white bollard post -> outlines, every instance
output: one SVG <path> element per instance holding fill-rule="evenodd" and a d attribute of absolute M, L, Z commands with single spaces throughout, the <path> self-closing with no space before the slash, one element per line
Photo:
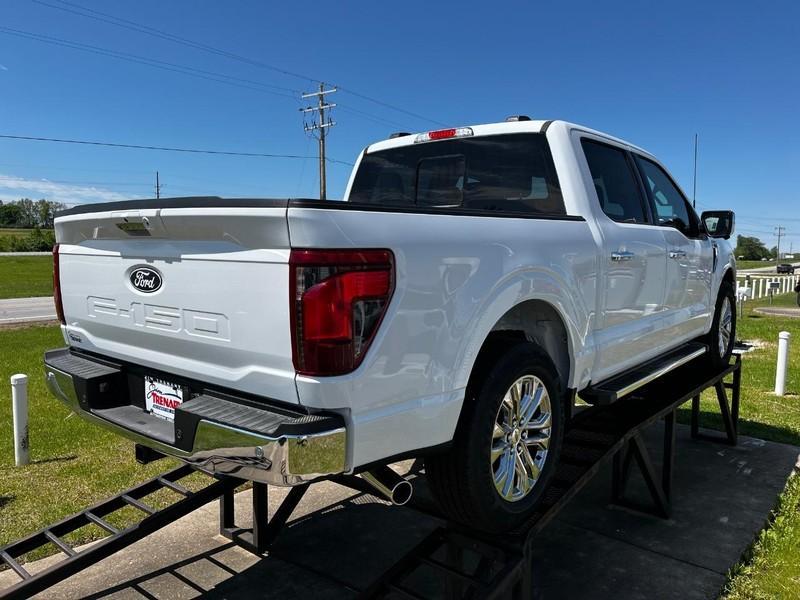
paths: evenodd
<path fill-rule="evenodd" d="M 775 392 L 776 396 L 783 396 L 785 392 L 785 388 L 788 360 L 790 333 L 785 331 L 779 332 L 778 350 L 776 375 Z"/>
<path fill-rule="evenodd" d="M 11 376 L 12 396 L 13 430 L 14 437 L 15 463 L 18 466 L 27 465 L 29 461 L 28 413 L 27 385 L 28 379 L 27 375 L 21 374 Z"/>

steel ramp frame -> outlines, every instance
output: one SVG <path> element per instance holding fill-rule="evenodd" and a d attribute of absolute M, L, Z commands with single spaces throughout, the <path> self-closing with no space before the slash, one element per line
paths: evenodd
<path fill-rule="evenodd" d="M 528 600 L 534 596 L 535 565 L 533 558 L 537 535 L 582 488 L 598 473 L 602 466 L 612 461 L 611 501 L 615 504 L 666 519 L 670 516 L 673 497 L 672 482 L 675 461 L 677 408 L 691 400 L 692 438 L 736 445 L 737 441 L 741 372 L 741 356 L 734 355 L 734 362 L 709 378 L 696 366 L 689 364 L 611 405 L 592 407 L 575 415 L 566 432 L 561 460 L 554 477 L 542 497 L 539 509 L 525 524 L 508 534 L 494 535 L 472 530 L 458 523 L 446 521 L 434 506 L 412 499 L 411 508 L 445 520 L 445 524 L 434 531 L 363 592 L 361 598 L 401 598 L 421 600 L 429 597 L 416 590 L 409 589 L 403 584 L 414 571 L 431 564 L 431 554 L 443 548 L 449 561 L 437 574 L 445 579 L 445 598 L 506 598 Z M 708 388 L 715 388 L 726 435 L 715 435 L 699 433 L 700 395 Z M 657 474 L 643 441 L 642 431 L 663 418 L 664 422 L 663 454 L 661 478 Z M 624 494 L 633 463 L 638 465 L 653 502 L 652 507 L 632 502 Z M 454 541 L 454 533 L 470 541 L 472 551 L 481 556 L 476 572 L 470 572 L 463 558 L 464 543 Z M 491 572 L 491 558 L 497 559 L 497 551 L 504 552 L 503 578 L 481 578 L 481 568 Z M 732 397 L 729 403 L 726 390 L 731 390 Z"/>
<path fill-rule="evenodd" d="M 565 435 L 560 463 L 534 514 L 521 527 L 502 535 L 491 535 L 445 519 L 434 502 L 414 496 L 406 507 L 440 520 L 441 524 L 362 592 L 361 598 L 391 597 L 421 600 L 429 596 L 408 586 L 409 578 L 421 569 L 431 570 L 442 583 L 444 598 L 509 598 L 526 600 L 532 598 L 535 569 L 532 558 L 537 535 L 607 462 L 612 461 L 611 502 L 668 519 L 672 498 L 672 474 L 674 470 L 676 409 L 691 400 L 691 436 L 733 445 L 737 444 L 741 371 L 741 358 L 737 354 L 733 363 L 709 378 L 690 363 L 612 405 L 591 407 L 573 416 Z M 180 479 L 198 470 L 186 464 L 94 505 L 81 512 L 0 549 L 0 559 L 20 576 L 21 582 L 0 591 L 0 599 L 27 598 L 54 585 L 215 499 L 219 499 L 220 533 L 238 545 L 260 556 L 269 551 L 312 483 L 292 488 L 269 520 L 267 484 L 253 482 L 251 529 L 236 526 L 234 490 L 245 481 L 231 477 L 210 478 L 210 484 L 195 493 L 180 485 Z M 716 392 L 726 435 L 711 435 L 699 432 L 700 394 L 713 386 Z M 49 542 L 59 548 L 66 558 L 37 573 L 31 574 L 15 559 Z M 665 421 L 661 478 L 658 477 L 640 433 L 661 418 Z M 61 537 L 92 522 L 110 534 L 82 551 L 75 551 Z M 653 508 L 631 503 L 624 494 L 634 462 L 639 468 L 654 502 Z M 119 530 L 103 518 L 123 506 L 132 506 L 145 515 L 141 522 Z M 182 497 L 165 508 L 155 509 L 142 502 L 143 497 L 166 487 Z M 362 493 L 376 494 L 363 479 L 352 474 L 323 478 Z M 732 391 L 730 403 L 726 391 Z"/>
<path fill-rule="evenodd" d="M 230 478 L 219 479 L 209 476 L 209 484 L 197 491 L 192 491 L 180 484 L 180 480 L 197 470 L 187 465 L 183 465 L 97 503 L 78 513 L 40 530 L 0 549 L 0 563 L 5 563 L 21 578 L 19 582 L 0 591 L 0 598 L 4 600 L 27 598 L 41 592 L 190 513 L 243 483 L 242 481 Z M 37 573 L 33 574 L 15 560 L 21 556 L 50 543 L 57 547 L 66 558 Z M 108 536 L 81 550 L 76 550 L 62 539 L 66 535 L 90 524 L 96 525 L 108 532 Z M 126 506 L 134 507 L 145 515 L 138 523 L 120 529 L 108 522 L 104 517 Z M 181 499 L 161 509 L 154 509 L 140 500 L 162 489 L 168 489 L 180 495 Z"/>

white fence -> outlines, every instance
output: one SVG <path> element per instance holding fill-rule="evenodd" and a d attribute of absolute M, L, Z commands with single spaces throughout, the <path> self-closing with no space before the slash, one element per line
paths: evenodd
<path fill-rule="evenodd" d="M 737 297 L 741 288 L 750 288 L 752 293 L 748 296 L 752 299 L 760 299 L 768 296 L 771 282 L 778 282 L 778 288 L 772 290 L 774 295 L 792 292 L 797 284 L 799 279 L 798 275 L 737 275 Z"/>

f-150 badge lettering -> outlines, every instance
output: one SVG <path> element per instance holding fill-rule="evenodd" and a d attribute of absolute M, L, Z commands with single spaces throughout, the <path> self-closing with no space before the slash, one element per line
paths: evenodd
<path fill-rule="evenodd" d="M 130 274 L 130 281 L 133 287 L 139 291 L 146 293 L 151 293 L 160 289 L 162 285 L 162 278 L 159 272 L 154 269 L 147 267 L 137 267 L 132 270 Z"/>
<path fill-rule="evenodd" d="M 124 324 L 178 334 L 184 332 L 189 335 L 214 339 L 222 341 L 230 341 L 230 327 L 228 317 L 223 314 L 203 311 L 135 302 L 127 303 L 108 298 L 89 296 L 87 300 L 87 313 L 89 317 L 120 325 Z"/>

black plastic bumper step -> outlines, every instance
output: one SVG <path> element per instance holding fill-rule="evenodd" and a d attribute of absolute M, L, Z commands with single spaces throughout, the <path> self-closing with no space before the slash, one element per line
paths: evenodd
<path fill-rule="evenodd" d="M 311 415 L 295 413 L 270 406 L 255 406 L 227 400 L 217 396 L 202 394 L 184 403 L 176 410 L 176 423 L 182 422 L 186 417 L 220 423 L 269 437 L 296 434 L 309 435 L 344 427 L 344 423 L 340 415 Z"/>
<path fill-rule="evenodd" d="M 706 345 L 698 342 L 691 342 L 641 365 L 632 370 L 626 371 L 610 379 L 591 386 L 579 393 L 581 398 L 589 403 L 603 405 L 612 403 L 685 364 L 706 353 L 708 349 Z"/>
<path fill-rule="evenodd" d="M 91 360 L 72 353 L 67 348 L 45 352 L 45 358 L 46 364 L 71 375 L 78 378 L 84 379 L 88 379 L 116 374 L 120 371 L 119 367 L 113 366 L 95 360 Z"/>

